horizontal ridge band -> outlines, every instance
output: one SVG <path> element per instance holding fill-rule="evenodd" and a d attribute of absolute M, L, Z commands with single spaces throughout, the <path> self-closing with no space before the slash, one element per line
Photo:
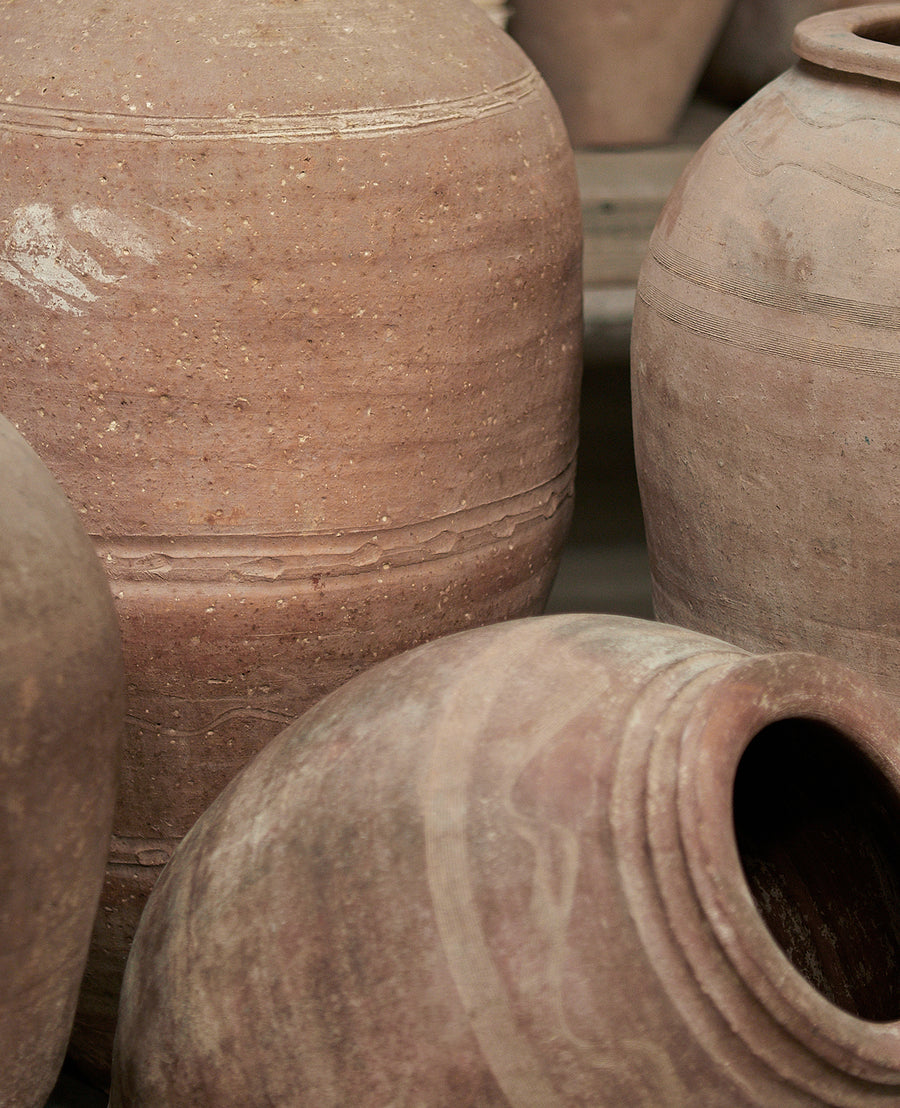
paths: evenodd
<path fill-rule="evenodd" d="M 505 112 L 540 89 L 540 81 L 536 72 L 529 69 L 517 78 L 495 88 L 460 97 L 391 107 L 369 107 L 342 111 L 269 116 L 246 112 L 224 117 L 153 117 L 15 104 L 0 104 L 0 128 L 53 137 L 81 136 L 159 140 L 210 141 L 236 139 L 260 142 L 312 141 L 339 136 L 371 136 L 452 126 Z"/>
<path fill-rule="evenodd" d="M 563 472 L 542 485 L 504 499 L 402 527 L 323 534 L 267 535 L 204 534 L 195 536 L 134 536 L 115 538 L 92 536 L 100 557 L 113 581 L 163 582 L 186 581 L 258 583 L 351 575 L 461 555 L 511 538 L 518 529 L 554 516 L 572 495 L 574 461 Z"/>

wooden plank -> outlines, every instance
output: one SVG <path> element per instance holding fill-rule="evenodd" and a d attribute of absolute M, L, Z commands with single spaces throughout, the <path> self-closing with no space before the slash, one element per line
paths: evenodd
<path fill-rule="evenodd" d="M 616 285 L 611 284 L 600 287 L 585 287 L 583 297 L 583 306 L 585 329 L 586 333 L 613 327 L 629 326 L 633 315 L 636 290 L 635 285 Z"/>
<path fill-rule="evenodd" d="M 584 286 L 633 285 L 648 245 L 651 232 L 668 195 L 696 150 L 695 145 L 674 145 L 665 147 L 622 151 L 605 150 L 595 151 L 580 150 L 576 152 L 576 166 L 581 195 L 584 226 Z"/>

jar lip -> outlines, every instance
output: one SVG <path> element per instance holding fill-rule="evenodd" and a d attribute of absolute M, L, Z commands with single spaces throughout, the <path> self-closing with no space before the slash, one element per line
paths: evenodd
<path fill-rule="evenodd" d="M 834 10 L 812 16 L 798 23 L 793 34 L 792 49 L 801 59 L 833 70 L 900 83 L 900 3 L 883 3 Z"/>
<path fill-rule="evenodd" d="M 791 963 L 771 935 L 751 896 L 740 860 L 735 834 L 722 834 L 723 827 L 733 827 L 733 783 L 739 760 L 752 739 L 767 725 L 794 717 L 826 724 L 848 739 L 900 794 L 900 759 L 891 753 L 899 717 L 896 703 L 864 678 L 835 661 L 799 652 L 758 656 L 734 667 L 718 686 L 703 695 L 685 731 L 677 802 L 686 858 L 695 890 L 724 953 L 754 994 L 776 1020 L 817 1054 L 874 1080 L 888 1073 L 895 1079 L 900 1071 L 900 1021 L 872 1022 L 840 1009 L 818 991 Z M 723 684 L 731 687 L 723 696 Z"/>

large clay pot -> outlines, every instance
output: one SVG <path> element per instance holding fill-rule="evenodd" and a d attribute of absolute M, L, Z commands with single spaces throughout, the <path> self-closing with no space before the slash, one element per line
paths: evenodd
<path fill-rule="evenodd" d="M 210 808 L 183 841 L 148 902 L 126 970 L 114 1064 L 111 1108 L 262 1105 L 563 1106 L 900 1105 L 900 760 L 893 702 L 837 663 L 803 654 L 752 657 L 721 642 L 668 626 L 618 617 L 562 616 L 524 620 L 452 636 L 389 660 L 330 696 L 274 740 Z"/>
<path fill-rule="evenodd" d="M 74 509 L 39 458 L 6 420 L 0 417 L 0 808 L 0 1104 L 14 1108 L 42 1108 L 51 1092 L 65 1054 L 102 883 L 112 821 L 124 718 L 124 683 L 119 632 L 107 579 Z"/>
<path fill-rule="evenodd" d="M 73 1042 L 83 1064 L 108 1066 L 118 981 L 143 900 L 178 839 L 247 759 L 305 707 L 375 660 L 447 631 L 542 610 L 570 517 L 581 345 L 580 210 L 572 153 L 551 95 L 523 53 L 468 0 L 408 4 L 401 0 L 205 0 L 54 7 L 28 0 L 8 8 L 4 34 L 15 45 L 0 62 L 4 245 L 0 257 L 0 404 L 27 433 L 83 514 L 113 581 L 124 636 L 129 698 L 124 772 L 105 898 Z"/>
<path fill-rule="evenodd" d="M 735 113 L 701 149 L 670 197 L 655 230 L 639 280 L 633 330 L 632 363 L 636 458 L 650 551 L 654 605 L 659 618 L 720 636 L 747 648 L 799 647 L 841 658 L 900 694 L 900 561 L 898 557 L 900 434 L 896 413 L 898 399 L 900 311 L 893 223 L 900 161 L 892 136 L 900 125 L 900 47 L 900 4 L 825 13 L 801 24 L 794 42 L 802 60 Z"/>
<path fill-rule="evenodd" d="M 794 60 L 791 43 L 794 28 L 798 22 L 822 12 L 859 5 L 859 0 L 735 0 L 712 52 L 701 82 L 702 91 L 722 101 L 736 105 L 747 99 L 793 64 Z"/>
<path fill-rule="evenodd" d="M 555 95 L 574 146 L 615 146 L 666 142 L 692 94 L 731 0 L 566 0 L 514 0 L 508 30 L 537 65 Z"/>

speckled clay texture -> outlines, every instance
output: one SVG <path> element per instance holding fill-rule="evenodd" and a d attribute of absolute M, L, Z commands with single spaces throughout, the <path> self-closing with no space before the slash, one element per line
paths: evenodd
<path fill-rule="evenodd" d="M 112 820 L 124 718 L 124 686 L 120 638 L 107 579 L 75 511 L 38 457 L 6 420 L 0 419 L 0 819 L 0 1104 L 14 1108 L 42 1108 L 55 1083 L 65 1053 L 101 886 Z"/>
<path fill-rule="evenodd" d="M 50 4 L 21 1 L 0 6 L 0 139 L 3 143 L 0 268 L 0 407 L 25 432 L 78 506 L 112 579 L 124 637 L 129 693 L 125 764 L 103 916 L 75 1041 L 102 1067 L 109 1052 L 118 975 L 144 896 L 175 843 L 245 761 L 302 709 L 369 663 L 441 633 L 541 610 L 552 581 L 571 511 L 581 340 L 580 210 L 572 155 L 555 103 L 525 55 L 468 0 L 328 0 Z"/>
<path fill-rule="evenodd" d="M 900 693 L 900 563 L 897 536 L 900 436 L 896 417 L 900 320 L 894 240 L 900 125 L 900 46 L 900 4 L 822 14 L 799 25 L 796 41 L 802 60 L 735 113 L 703 147 L 670 197 L 654 234 L 637 288 L 632 360 L 636 455 L 651 558 L 654 604 L 660 618 L 712 633 L 750 649 L 801 648 L 834 656 L 874 676 L 895 694 Z"/>
<path fill-rule="evenodd" d="M 894 704 L 838 664 L 806 655 L 752 657 L 721 642 L 669 626 L 615 617 L 567 616 L 514 621 L 445 638 L 379 665 L 328 697 L 268 745 L 186 836 L 147 904 L 126 971 L 114 1065 L 111 1108 L 266 1105 L 449 1108 L 786 1106 L 900 1104 L 900 1023 L 861 1018 L 860 1011 L 900 1014 L 896 980 L 900 779 Z M 839 749 L 862 783 L 857 809 L 834 803 L 814 784 L 811 808 L 789 803 L 788 836 L 772 835 L 773 776 L 791 780 L 801 798 L 816 775 L 780 756 L 805 729 L 813 750 Z M 732 797 L 747 749 L 772 725 L 781 729 L 751 794 L 751 845 Z M 843 788 L 851 776 L 839 768 L 821 779 Z M 867 821 L 880 796 L 886 821 Z M 849 981 L 860 993 L 848 1003 L 840 993 Z"/>
<path fill-rule="evenodd" d="M 511 5 L 510 32 L 540 69 L 558 102 L 574 146 L 616 146 L 666 142 L 690 98 L 730 4 L 727 0 L 518 0 Z"/>

